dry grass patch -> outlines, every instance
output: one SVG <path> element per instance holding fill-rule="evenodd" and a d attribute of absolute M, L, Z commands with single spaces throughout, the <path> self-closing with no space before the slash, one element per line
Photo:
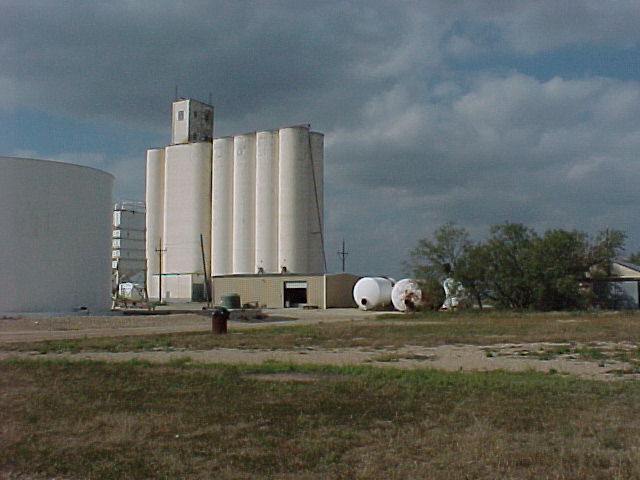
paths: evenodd
<path fill-rule="evenodd" d="M 404 371 L 357 367 L 298 367 L 273 363 L 256 367 L 202 366 L 183 361 L 168 365 L 153 365 L 137 362 L 116 364 L 27 360 L 0 362 L 0 426 L 0 477 L 19 474 L 36 478 L 300 478 L 304 479 L 347 478 L 373 479 L 448 478 L 640 478 L 640 384 L 635 382 L 603 383 L 535 373 L 509 374 L 503 372 L 451 373 L 430 370 Z"/>
<path fill-rule="evenodd" d="M 291 350 L 309 348 L 349 348 L 358 347 L 381 348 L 397 348 L 407 344 L 427 347 L 448 344 L 462 344 L 485 345 L 510 342 L 519 343 L 542 342 L 624 342 L 640 344 L 640 312 L 560 313 L 465 312 L 451 314 L 438 312 L 405 316 L 393 315 L 372 321 L 356 321 L 294 326 L 266 326 L 249 329 L 235 330 L 231 327 L 229 335 L 215 336 L 208 331 L 187 333 L 50 341 L 9 344 L 0 344 L 0 349 L 7 351 L 32 351 L 41 353 L 99 351 L 115 352 L 136 351 L 175 351 L 220 348 Z"/>

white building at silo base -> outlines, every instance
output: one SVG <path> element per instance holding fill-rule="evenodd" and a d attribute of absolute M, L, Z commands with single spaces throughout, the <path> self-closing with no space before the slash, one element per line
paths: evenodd
<path fill-rule="evenodd" d="M 8 157 L 0 157 L 0 312 L 69 312 L 80 309 L 96 312 L 109 311 L 111 303 L 111 273 L 112 199 L 113 175 L 93 168 L 49 161 Z"/>

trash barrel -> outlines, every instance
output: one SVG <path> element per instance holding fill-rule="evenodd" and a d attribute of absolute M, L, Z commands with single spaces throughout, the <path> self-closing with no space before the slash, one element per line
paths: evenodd
<path fill-rule="evenodd" d="M 230 309 L 241 309 L 241 302 L 240 295 L 236 293 L 227 294 L 221 295 L 221 300 L 220 302 L 223 307 Z"/>
<path fill-rule="evenodd" d="M 222 307 L 215 307 L 212 311 L 212 334 L 227 334 L 227 321 L 229 317 L 229 312 L 226 308 Z"/>

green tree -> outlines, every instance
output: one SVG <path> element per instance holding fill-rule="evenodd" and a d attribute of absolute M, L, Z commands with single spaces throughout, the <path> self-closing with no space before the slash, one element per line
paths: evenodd
<path fill-rule="evenodd" d="M 449 264 L 449 268 L 455 270 L 460 259 L 472 244 L 468 232 L 463 228 L 457 227 L 455 223 L 449 222 L 435 230 L 432 239 L 422 239 L 418 241 L 418 245 L 410 252 L 410 262 L 404 265 L 409 268 L 413 276 L 419 279 L 434 278 L 439 280 L 446 276 L 445 266 Z"/>
<path fill-rule="evenodd" d="M 640 265 L 640 251 L 638 251 L 633 253 L 628 256 L 628 261 L 636 265 Z"/>
<path fill-rule="evenodd" d="M 540 236 L 532 229 L 521 223 L 506 223 L 490 227 L 490 235 L 484 243 L 472 244 L 467 231 L 449 222 L 434 232 L 433 240 L 423 239 L 411 253 L 412 270 L 418 279 L 430 279 L 430 288 L 435 291 L 438 285 L 434 280 L 440 280 L 446 275 L 442 270 L 442 264 L 450 264 L 454 271 L 454 277 L 461 282 L 481 308 L 486 297 L 499 307 L 522 309 L 556 310 L 587 307 L 593 296 L 584 286 L 587 282 L 599 276 L 609 276 L 611 262 L 623 252 L 626 234 L 618 230 L 604 230 L 591 238 L 584 232 L 573 230 L 551 229 Z M 602 305 L 606 305 L 606 297 L 595 299 Z"/>
<path fill-rule="evenodd" d="M 486 274 L 487 286 L 490 291 L 490 297 L 500 306 L 509 308 L 524 309 L 532 307 L 534 299 L 534 293 L 532 287 L 530 266 L 531 262 L 532 245 L 537 236 L 533 230 L 519 223 L 506 223 L 490 227 L 490 236 L 486 243 L 486 259 L 488 263 Z"/>
<path fill-rule="evenodd" d="M 583 232 L 560 230 L 556 229 L 545 232 L 544 236 L 536 239 L 532 244 L 531 258 L 529 267 L 534 299 L 533 307 L 542 310 L 556 310 L 572 308 L 585 308 L 589 299 L 582 290 L 581 284 L 591 266 L 590 252 L 592 251 L 587 235 Z"/>
<path fill-rule="evenodd" d="M 482 244 L 471 245 L 458 260 L 454 274 L 455 278 L 462 283 L 471 298 L 473 298 L 480 309 L 483 309 L 484 300 L 490 292 L 488 275 L 489 255 L 489 251 L 487 246 Z"/>

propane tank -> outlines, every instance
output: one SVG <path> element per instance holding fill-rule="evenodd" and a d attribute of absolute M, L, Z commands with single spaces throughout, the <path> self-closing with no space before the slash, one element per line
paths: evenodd
<path fill-rule="evenodd" d="M 383 277 L 363 277 L 355 285 L 353 291 L 353 296 L 356 303 L 362 310 L 370 310 L 383 308 L 391 304 L 391 294 L 394 282 L 390 279 Z"/>

